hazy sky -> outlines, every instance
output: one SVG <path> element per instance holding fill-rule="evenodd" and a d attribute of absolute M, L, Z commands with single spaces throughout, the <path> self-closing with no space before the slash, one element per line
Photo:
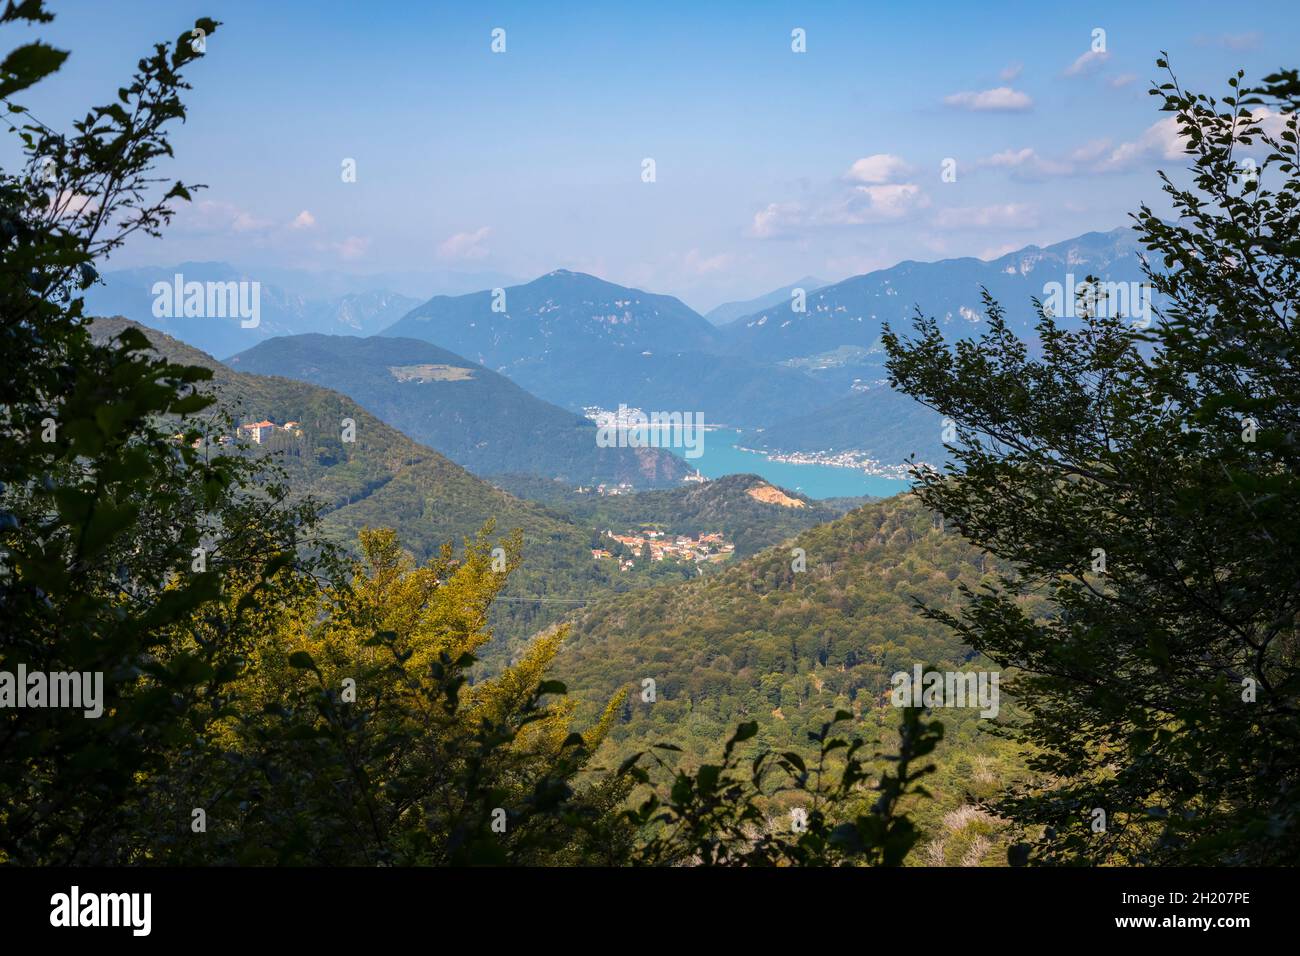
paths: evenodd
<path fill-rule="evenodd" d="M 1167 49 L 1184 85 L 1219 95 L 1238 66 L 1252 79 L 1300 60 L 1300 7 L 1294 3 L 1089 3 L 896 2 L 758 3 L 465 3 L 299 0 L 52 0 L 58 21 L 38 33 L 74 53 L 62 71 L 23 101 L 50 125 L 63 125 L 87 105 L 107 101 L 153 41 L 172 38 L 201 14 L 224 22 L 191 74 L 190 121 L 176 132 L 170 175 L 209 184 L 163 240 L 138 243 L 118 254 L 110 268 L 215 258 L 252 270 L 261 265 L 347 271 L 495 271 L 526 278 L 564 267 L 679 297 L 698 309 L 768 291 L 809 273 L 832 280 L 911 259 L 996 254 L 1124 224 L 1141 199 L 1159 200 L 1154 170 L 1181 166 L 1173 133 L 1148 94 L 1159 49 Z M 356 182 L 342 182 L 343 160 L 356 160 Z M 806 53 L 792 52 L 794 29 L 806 31 Z M 505 30 L 505 53 L 490 49 L 495 28 Z M 956 161 L 955 183 L 940 175 L 948 157 Z M 655 182 L 642 181 L 646 158 L 655 162 Z M 1097 28 L 1104 30 L 1104 52 L 1093 52 Z M 7 47 L 20 42 L 22 30 L 8 30 Z"/>

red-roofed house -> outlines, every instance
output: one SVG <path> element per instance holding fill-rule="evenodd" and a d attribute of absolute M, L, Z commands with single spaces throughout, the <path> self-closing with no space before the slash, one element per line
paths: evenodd
<path fill-rule="evenodd" d="M 238 430 L 248 435 L 252 441 L 259 444 L 263 442 L 264 437 L 272 433 L 276 426 L 270 420 L 267 420 L 255 423 L 240 425 Z"/>

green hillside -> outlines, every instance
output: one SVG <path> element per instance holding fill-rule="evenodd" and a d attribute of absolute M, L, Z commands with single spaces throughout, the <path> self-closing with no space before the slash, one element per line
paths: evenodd
<path fill-rule="evenodd" d="M 775 423 L 764 429 L 746 433 L 745 441 L 752 446 L 779 453 L 846 452 L 861 452 L 886 465 L 900 464 L 912 457 L 937 466 L 949 459 L 942 442 L 943 416 L 883 384 L 864 392 L 855 392 L 815 411 Z"/>
<path fill-rule="evenodd" d="M 355 547 L 357 531 L 364 527 L 395 527 L 402 545 L 422 560 L 437 552 L 443 543 L 474 535 L 490 520 L 500 541 L 517 528 L 523 535 L 523 563 L 493 607 L 492 623 L 506 647 L 558 618 L 593 595 L 631 588 L 655 579 L 650 572 L 619 574 L 592 560 L 588 548 L 590 530 L 495 487 L 387 425 L 343 394 L 295 380 L 236 372 L 199 351 L 161 333 L 141 327 L 162 357 L 213 369 L 212 385 L 222 404 L 241 424 L 262 421 L 301 423 L 301 437 L 277 430 L 248 453 L 276 457 L 297 497 L 313 497 L 324 505 L 324 536 L 346 548 Z M 131 322 L 121 319 L 99 319 L 92 325 L 95 338 L 110 338 Z M 355 442 L 342 441 L 344 419 L 355 422 Z"/>
<path fill-rule="evenodd" d="M 672 487 L 693 470 L 685 460 L 662 448 L 599 448 L 596 427 L 592 421 L 531 395 L 504 376 L 428 342 L 404 338 L 308 334 L 273 338 L 227 360 L 232 369 L 264 375 L 280 375 L 336 390 L 356 400 L 387 423 L 480 476 L 523 472 L 573 483 L 626 482 L 639 488 Z"/>
<path fill-rule="evenodd" d="M 494 483 L 512 493 L 545 504 L 579 524 L 612 530 L 652 528 L 674 534 L 694 535 L 719 532 L 736 546 L 736 557 L 747 557 L 785 540 L 810 527 L 833 520 L 863 501 L 851 498 L 829 504 L 775 486 L 755 474 L 726 476 L 703 483 L 694 483 L 678 488 L 627 495 L 600 495 L 592 492 L 580 493 L 562 483 L 515 475 L 494 478 Z"/>
<path fill-rule="evenodd" d="M 838 708 L 858 715 L 865 730 L 888 739 L 898 716 L 889 699 L 892 675 L 918 665 L 939 670 L 988 669 L 944 627 L 922 617 L 912 605 L 915 597 L 942 608 L 959 605 L 959 585 L 977 586 L 994 564 L 907 495 L 868 505 L 714 575 L 675 586 L 650 589 L 593 604 L 577 615 L 571 635 L 557 662 L 557 674 L 587 709 L 622 687 L 630 692 L 607 743 L 611 762 L 659 741 L 683 747 L 688 761 L 712 757 L 737 721 L 756 720 L 761 744 L 806 753 L 808 734 Z M 921 812 L 936 854 L 966 858 L 971 841 L 992 831 L 992 821 L 972 806 L 1024 772 L 1022 757 L 973 709 L 937 709 L 946 731 L 932 787 L 937 801 Z M 980 843 L 979 861 L 991 862 L 999 857 L 992 843 Z M 806 571 L 792 571 L 793 548 L 806 552 Z M 644 680 L 654 680 L 655 702 L 643 701 Z M 1003 692 L 1001 718 L 1011 709 Z"/>

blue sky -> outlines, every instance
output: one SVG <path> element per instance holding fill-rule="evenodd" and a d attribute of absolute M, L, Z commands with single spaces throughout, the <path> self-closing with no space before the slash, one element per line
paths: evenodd
<path fill-rule="evenodd" d="M 697 309 L 766 292 L 808 274 L 834 280 L 907 260 L 994 254 L 1122 225 L 1143 198 L 1160 206 L 1155 170 L 1183 165 L 1149 90 L 1159 49 L 1167 49 L 1184 85 L 1219 95 L 1238 66 L 1255 78 L 1300 60 L 1300 8 L 1292 3 L 1091 3 L 898 3 L 482 3 L 193 0 L 52 0 L 57 23 L 38 32 L 74 54 L 60 73 L 23 101 L 54 126 L 110 96 L 149 45 L 209 14 L 224 23 L 191 75 L 190 122 L 176 132 L 169 174 L 209 185 L 163 239 L 133 243 L 109 265 L 123 267 L 215 258 L 250 270 L 267 266 L 348 272 L 498 272 L 524 278 L 565 267 L 682 298 Z M 494 28 L 505 29 L 506 52 L 490 51 Z M 793 29 L 806 31 L 806 53 L 791 51 Z M 342 182 L 341 165 L 356 160 L 357 182 Z M 956 182 L 942 181 L 942 162 L 956 160 Z M 655 160 L 655 182 L 642 182 L 645 158 Z M 1104 30 L 1105 53 L 1092 52 L 1097 28 Z"/>

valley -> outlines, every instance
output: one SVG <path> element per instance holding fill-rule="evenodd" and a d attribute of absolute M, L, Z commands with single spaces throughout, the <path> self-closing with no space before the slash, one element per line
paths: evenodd
<path fill-rule="evenodd" d="M 918 602 L 943 613 L 960 607 L 962 588 L 980 588 L 998 568 L 907 495 L 909 462 L 943 463 L 942 424 L 933 411 L 888 388 L 879 347 L 880 322 L 902 318 L 902 297 L 922 294 L 963 316 L 972 283 L 997 281 L 1020 290 L 1035 267 L 1110 248 L 1103 236 L 989 263 L 914 264 L 805 291 L 810 312 L 779 319 L 785 292 L 730 306 L 706 320 L 672 297 L 653 295 L 563 270 L 500 291 L 434 297 L 383 328 L 359 327 L 356 334 L 276 334 L 219 362 L 162 333 L 148 332 L 158 352 L 212 369 L 215 391 L 234 420 L 218 441 L 276 462 L 298 497 L 321 502 L 323 539 L 351 554 L 363 529 L 393 527 L 401 546 L 419 562 L 485 533 L 491 546 L 520 547 L 522 562 L 487 613 L 492 639 L 479 651 L 478 681 L 516 662 L 535 634 L 564 633 L 555 667 L 580 718 L 595 721 L 607 702 L 624 695 L 598 756 L 607 765 L 661 740 L 679 747 L 688 766 L 708 758 L 731 727 L 753 719 L 760 744 L 798 752 L 826 714 L 841 709 L 889 746 L 897 715 L 890 701 L 891 677 L 921 661 L 951 673 L 989 668 L 947 628 L 917 613 Z M 926 833 L 929 862 L 995 863 L 1005 851 L 998 822 L 978 802 L 1028 775 L 1022 755 L 967 708 L 943 713 L 946 729 L 930 801 L 913 808 Z M 654 441 L 602 440 L 602 430 L 637 436 L 638 416 L 707 422 L 694 444 L 656 433 Z M 978 321 L 944 324 L 957 338 L 977 331 Z M 112 335 L 122 320 L 99 320 L 95 335 Z M 339 437 L 344 420 L 354 423 L 352 440 Z"/>
<path fill-rule="evenodd" d="M 640 488 L 672 487 L 694 471 L 687 463 L 660 448 L 599 448 L 596 427 L 581 416 L 533 396 L 501 374 L 424 341 L 416 339 L 309 334 L 274 338 L 227 360 L 231 368 L 262 374 L 284 376 L 345 393 L 390 425 L 483 477 L 531 468 L 537 475 L 577 484 L 626 482 Z"/>
<path fill-rule="evenodd" d="M 267 4 L 103 4 L 21 0 L 1 10 L 0 96 L 9 118 L 0 187 L 0 868 L 11 924 L 78 925 L 67 900 L 104 904 L 79 922 L 184 945 L 214 906 L 218 937 L 287 922 L 295 943 L 375 937 L 372 918 L 445 909 L 473 932 L 488 904 L 546 909 L 516 928 L 628 942 L 625 878 L 651 867 L 673 882 L 718 878 L 740 890 L 746 916 L 784 913 L 819 868 L 866 884 L 876 931 L 906 939 L 965 902 L 1011 901 L 1010 913 L 962 915 L 962 928 L 1024 940 L 1144 926 L 1250 929 L 1287 923 L 1267 871 L 1300 862 L 1300 520 L 1300 146 L 1300 82 L 1289 6 L 1072 9 L 992 10 L 967 4 L 661 5 Z M 539 892 L 483 893 L 468 870 L 517 868 L 585 910 L 575 921 Z M 667 893 L 654 916 L 717 919 L 711 896 Z M 76 872 L 130 882 L 139 893 L 78 894 Z M 1209 899 L 1184 884 L 1209 868 L 1232 884 Z M 622 907 L 560 884 L 571 875 L 619 896 Z M 815 916 L 859 915 L 830 893 Z"/>
<path fill-rule="evenodd" d="M 262 327 L 242 330 L 237 321 L 207 318 L 158 320 L 151 314 L 145 288 L 156 272 L 225 280 L 243 273 L 222 264 L 183 263 L 165 270 L 122 271 L 90 299 L 95 309 L 111 308 L 217 355 L 230 355 L 232 368 L 288 376 L 347 393 L 388 423 L 481 476 L 527 472 L 577 485 L 603 482 L 643 490 L 677 486 L 698 468 L 707 478 L 752 471 L 815 496 L 888 495 L 904 489 L 905 461 L 943 462 L 942 424 L 930 410 L 889 388 L 879 341 L 885 322 L 905 332 L 915 311 L 935 316 L 947 338 L 968 339 L 984 329 L 979 290 L 986 287 L 1007 308 L 1010 327 L 1033 343 L 1032 297 L 1090 270 L 1111 283 L 1132 283 L 1142 278 L 1136 245 L 1128 230 L 1118 229 L 1010 252 L 988 261 L 966 258 L 899 265 L 833 282 L 809 276 L 753 299 L 720 305 L 704 317 L 673 296 L 651 293 L 562 268 L 527 282 L 417 300 L 393 291 L 350 292 L 329 301 L 285 290 L 308 288 L 301 277 L 286 275 L 284 287 L 267 287 Z M 595 448 L 584 415 L 621 406 L 670 415 L 700 416 L 709 429 L 734 429 L 735 443 L 714 432 L 703 459 L 683 461 L 682 448 Z"/>

